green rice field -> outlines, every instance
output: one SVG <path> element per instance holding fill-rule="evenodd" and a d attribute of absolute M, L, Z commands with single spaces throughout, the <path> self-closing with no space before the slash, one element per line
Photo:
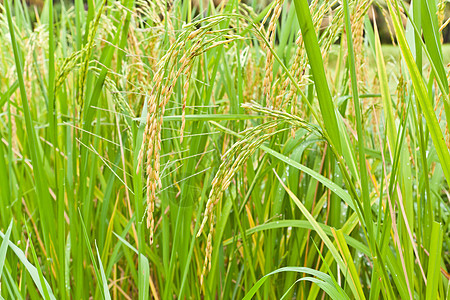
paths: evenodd
<path fill-rule="evenodd" d="M 448 125 L 450 114 L 450 46 L 443 43 L 450 15 L 449 0 L 275 0 L 271 1 L 97 0 L 34 3 L 4 0 L 0 4 L 0 299 L 427 299 L 450 299 L 450 135 Z"/>

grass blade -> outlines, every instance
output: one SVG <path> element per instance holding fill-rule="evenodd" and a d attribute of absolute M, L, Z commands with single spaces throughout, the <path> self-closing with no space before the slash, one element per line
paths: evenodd
<path fill-rule="evenodd" d="M 443 234 L 440 223 L 434 222 L 433 223 L 431 234 L 430 257 L 428 267 L 427 279 L 426 298 L 427 300 L 436 299 L 438 298 L 438 287 L 440 283 L 441 279 L 441 254 L 442 248 Z"/>
<path fill-rule="evenodd" d="M 333 299 L 350 299 L 345 293 L 339 286 L 335 286 L 330 276 L 324 273 L 315 270 L 310 268 L 298 267 L 284 267 L 271 272 L 260 279 L 248 292 L 243 299 L 246 300 L 250 300 L 261 286 L 270 276 L 283 272 L 292 272 L 309 274 L 314 276 L 318 278 L 308 277 L 299 280 L 309 280 L 315 283 L 329 295 Z"/>
<path fill-rule="evenodd" d="M 30 263 L 26 257 L 25 253 L 23 251 L 10 241 L 9 242 L 9 246 L 15 254 L 19 260 L 25 267 L 30 276 L 41 294 L 41 295 L 45 295 L 44 288 L 42 284 L 45 284 L 45 287 L 48 293 L 49 298 L 52 300 L 56 300 L 56 299 L 48 282 L 45 278 L 42 278 L 42 283 L 41 282 L 41 278 L 37 268 Z M 0 231 L 0 236 L 3 240 L 5 238 L 5 234 Z"/>
<path fill-rule="evenodd" d="M 1 243 L 0 250 L 0 278 L 1 278 L 4 265 L 7 252 L 8 248 L 9 240 L 13 223 L 12 219 L 3 238 L 2 245 Z"/>
<path fill-rule="evenodd" d="M 320 107 L 326 130 L 338 153 L 341 153 L 340 136 L 335 111 L 334 103 L 333 103 L 325 74 L 324 66 L 321 52 L 318 43 L 307 0 L 293 0 L 297 14 L 297 18 L 303 35 L 303 38 L 311 67 Z"/>

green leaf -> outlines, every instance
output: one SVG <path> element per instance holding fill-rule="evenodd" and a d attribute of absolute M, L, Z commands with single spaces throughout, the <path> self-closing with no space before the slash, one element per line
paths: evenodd
<path fill-rule="evenodd" d="M 84 240 L 91 260 L 92 266 L 94 269 L 95 276 L 98 284 L 100 284 L 102 287 L 100 290 L 103 299 L 106 299 L 107 295 L 105 293 L 103 288 L 104 284 L 105 284 L 102 279 L 102 275 L 101 275 L 91 247 L 88 235 L 83 219 L 81 215 L 81 212 L 79 212 L 79 216 L 80 216 L 83 233 Z"/>
<path fill-rule="evenodd" d="M 99 268 L 101 275 L 103 292 L 105 296 L 104 295 L 104 299 L 108 300 L 112 299 L 111 298 L 109 291 L 107 278 L 106 278 L 104 270 L 100 256 L 96 243 L 95 245 L 97 253 L 97 257 L 99 262 Z"/>
<path fill-rule="evenodd" d="M 314 229 L 310 222 L 305 220 L 282 220 L 270 222 L 255 226 L 246 230 L 246 235 L 249 235 L 263 231 L 290 227 L 295 228 L 310 229 Z M 348 245 L 367 255 L 370 255 L 370 251 L 367 246 L 350 236 L 344 234 L 344 239 Z M 328 236 L 333 236 L 332 232 L 333 228 L 322 223 L 318 223 L 319 225 L 324 231 Z M 241 234 L 224 241 L 222 245 L 227 246 L 234 242 L 234 238 L 241 238 Z"/>
<path fill-rule="evenodd" d="M 290 272 L 303 273 L 311 275 L 318 278 L 310 277 L 306 277 L 299 280 L 307 280 L 315 283 L 327 293 L 333 299 L 350 299 L 342 289 L 334 284 L 330 276 L 324 273 L 310 268 L 302 267 L 284 267 L 271 272 L 260 279 L 249 291 L 242 300 L 250 300 L 265 281 L 272 275 L 277 274 L 283 272 Z"/>
<path fill-rule="evenodd" d="M 427 277 L 426 300 L 431 300 L 438 299 L 438 287 L 441 280 L 441 261 L 442 257 L 441 255 L 442 251 L 443 233 L 442 229 L 440 224 L 434 221 L 432 225 L 431 235 L 430 242 L 431 240 L 430 251 L 430 255 L 428 267 Z"/>
<path fill-rule="evenodd" d="M 338 127 L 334 104 L 331 95 L 324 69 L 324 65 L 321 52 L 312 19 L 307 0 L 294 0 L 295 8 L 297 13 L 297 17 L 302 33 L 304 43 L 311 68 L 319 102 L 321 112 L 326 131 L 337 150 L 341 154 L 340 133 Z"/>
<path fill-rule="evenodd" d="M 4 235 L 2 243 L 0 247 L 0 278 L 1 278 L 4 265 L 7 252 L 8 249 L 9 239 L 11 233 L 13 222 L 13 220 L 11 220 L 10 224 L 7 230 L 5 235 Z"/>
<path fill-rule="evenodd" d="M 9 246 L 11 249 L 15 254 L 20 261 L 25 267 L 36 286 L 41 294 L 42 295 L 44 295 L 44 289 L 42 285 L 39 273 L 36 267 L 31 264 L 26 257 L 25 253 L 19 248 L 10 241 L 9 242 Z M 45 278 L 42 278 L 48 292 L 49 298 L 53 300 L 57 300 L 56 299 L 54 295 L 50 286 Z M 5 240 L 6 235 L 1 232 L 0 233 L 0 237 Z"/>
<path fill-rule="evenodd" d="M 359 299 L 365 299 L 365 298 L 359 278 L 355 265 L 353 261 L 353 258 L 348 248 L 347 243 L 341 230 L 335 230 L 333 227 L 332 231 L 334 238 L 335 236 L 336 243 L 344 260 L 345 265 L 349 268 L 341 271 L 345 272 L 350 271 L 351 279 L 357 290 Z"/>

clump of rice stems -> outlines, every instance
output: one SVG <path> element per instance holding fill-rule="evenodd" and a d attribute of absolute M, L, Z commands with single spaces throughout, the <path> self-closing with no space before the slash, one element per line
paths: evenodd
<path fill-rule="evenodd" d="M 291 125 L 294 129 L 303 128 L 310 132 L 315 131 L 320 132 L 318 128 L 306 122 L 299 117 L 286 112 L 262 106 L 254 101 L 242 104 L 242 107 L 265 115 L 275 119 L 257 126 L 249 128 L 241 132 L 242 138 L 231 147 L 222 157 L 222 162 L 213 180 L 211 189 L 206 206 L 202 223 L 196 237 L 201 235 L 207 223 L 209 222 L 209 229 L 206 246 L 203 268 L 200 279 L 200 283 L 203 284 L 203 280 L 207 270 L 211 269 L 212 238 L 214 231 L 214 216 L 213 209 L 229 186 L 233 177 L 240 168 L 248 159 L 262 144 L 273 136 L 281 132 L 288 130 L 290 128 L 275 130 L 284 123 Z"/>
<path fill-rule="evenodd" d="M 28 99 L 31 99 L 33 76 L 33 54 L 37 52 L 39 57 L 38 62 L 38 66 L 43 66 L 42 62 L 44 61 L 44 53 L 47 49 L 48 43 L 43 42 L 48 40 L 48 32 L 46 29 L 47 25 L 38 25 L 33 31 L 30 35 L 26 43 L 26 49 L 28 49 L 25 57 L 24 64 L 25 77 L 26 79 L 25 83 L 27 94 Z"/>
<path fill-rule="evenodd" d="M 142 145 L 138 155 L 138 169 L 143 162 L 144 158 L 144 151 L 146 151 L 147 199 L 147 226 L 150 231 L 150 243 L 153 243 L 154 219 L 153 215 L 156 199 L 156 195 L 157 189 L 162 187 L 160 176 L 160 160 L 161 138 L 161 130 L 165 108 L 170 99 L 172 92 L 177 80 L 183 73 L 187 79 L 184 85 L 182 124 L 181 130 L 184 131 L 186 102 L 189 88 L 189 80 L 195 58 L 204 52 L 217 46 L 229 43 L 242 38 L 241 36 L 230 34 L 223 30 L 214 30 L 213 28 L 227 18 L 223 16 L 218 16 L 209 18 L 209 23 L 202 26 L 200 22 L 196 22 L 185 26 L 185 29 L 158 63 L 156 72 L 154 76 L 154 85 L 148 98 L 147 103 L 147 116 Z M 181 140 L 183 137 L 183 133 L 181 133 Z M 196 29 L 196 25 L 201 27 Z"/>
<path fill-rule="evenodd" d="M 296 45 L 297 45 L 290 69 L 290 73 L 292 74 L 293 78 L 297 80 L 299 86 L 305 85 L 309 77 L 304 75 L 307 67 L 307 59 L 305 54 L 302 35 L 299 29 Z M 280 108 L 285 109 L 290 103 L 291 105 L 293 114 L 298 114 L 297 106 L 298 106 L 296 94 L 297 89 L 288 76 L 284 76 L 283 84 L 280 95 L 277 97 L 274 108 L 278 109 Z M 321 37 L 322 53 L 326 54 L 336 38 L 338 37 L 339 31 L 342 26 L 342 18 L 338 19 L 341 14 L 336 14 L 331 25 Z M 317 9 L 318 1 L 315 1 L 311 6 L 313 23 L 316 30 L 318 32 L 326 14 L 336 2 L 324 1 Z"/>

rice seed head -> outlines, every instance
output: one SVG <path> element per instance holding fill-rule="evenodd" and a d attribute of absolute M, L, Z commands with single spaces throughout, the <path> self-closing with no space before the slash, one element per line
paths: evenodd
<path fill-rule="evenodd" d="M 354 4 L 354 8 L 353 12 L 351 16 L 351 25 L 353 44 L 354 49 L 357 77 L 362 84 L 366 81 L 367 73 L 363 69 L 364 61 L 365 59 L 363 43 L 364 39 L 364 18 L 371 4 L 372 0 L 361 0 L 363 1 L 358 1 Z M 357 86 L 362 86 L 361 84 Z"/>
<path fill-rule="evenodd" d="M 196 237 L 201 235 L 208 221 L 210 229 L 208 235 L 204 264 L 200 279 L 201 285 L 208 267 L 209 271 L 211 263 L 212 238 L 214 227 L 214 209 L 216 205 L 222 197 L 224 192 L 229 186 L 235 174 L 255 151 L 261 146 L 261 144 L 269 139 L 275 134 L 280 133 L 276 129 L 281 123 L 286 122 L 294 126 L 305 128 L 312 131 L 314 127 L 309 127 L 309 125 L 300 118 L 287 113 L 260 106 L 255 102 L 242 104 L 242 107 L 274 117 L 274 120 L 267 122 L 255 127 L 248 129 L 240 133 L 244 136 L 232 146 L 222 157 L 222 162 L 212 182 L 212 186 L 206 206 L 203 219 Z M 285 129 L 281 129 L 283 132 Z"/>
<path fill-rule="evenodd" d="M 212 237 L 214 229 L 212 221 L 211 223 L 210 230 L 207 239 L 206 247 L 205 252 L 205 257 L 201 275 L 200 278 L 200 284 L 202 287 L 204 280 L 204 276 L 205 278 L 207 271 L 211 270 L 211 264 L 212 244 Z"/>
<path fill-rule="evenodd" d="M 80 109 L 80 115 L 83 111 L 82 108 L 84 105 L 85 84 L 89 67 L 90 58 L 92 51 L 95 39 L 102 15 L 106 5 L 106 0 L 102 1 L 102 2 L 97 14 L 91 27 L 89 27 L 88 41 L 86 45 L 87 50 L 84 54 L 83 59 L 80 70 L 79 77 L 79 86 L 81 87 L 78 92 L 77 103 Z M 81 120 L 81 114 L 80 117 Z"/>
<path fill-rule="evenodd" d="M 209 24 L 205 25 L 198 23 L 199 29 L 192 25 L 186 25 L 184 30 L 163 57 L 159 61 L 154 77 L 154 84 L 147 102 L 147 118 L 144 133 L 143 142 L 138 155 L 138 164 L 137 173 L 146 159 L 147 193 L 147 211 L 148 217 L 147 224 L 150 230 L 150 236 L 153 237 L 154 221 L 154 213 L 157 191 L 162 188 L 160 173 L 161 133 L 165 109 L 172 95 L 173 89 L 180 76 L 184 74 L 186 78 L 183 86 L 182 111 L 181 142 L 183 141 L 185 124 L 185 114 L 187 98 L 189 94 L 190 79 L 195 58 L 212 47 L 216 47 L 227 43 L 231 40 L 235 40 L 242 37 L 235 35 L 227 35 L 225 30 L 219 30 L 215 31 L 211 28 L 224 19 L 224 17 L 220 16 L 211 18 Z M 212 217 L 212 212 L 214 201 L 209 203 L 205 218 Z M 205 220 L 201 228 L 206 224 Z M 216 195 L 215 199 L 220 197 Z"/>
<path fill-rule="evenodd" d="M 265 75 L 263 82 L 263 87 L 264 93 L 266 97 L 267 106 L 271 106 L 272 104 L 271 85 L 273 81 L 273 67 L 274 59 L 272 51 L 273 47 L 274 49 L 275 35 L 276 25 L 278 21 L 279 16 L 280 16 L 284 0 L 277 0 L 274 9 L 274 11 L 270 20 L 268 28 L 266 35 L 266 39 L 269 41 L 271 49 L 267 48 L 266 54 L 266 58 Z"/>
<path fill-rule="evenodd" d="M 185 115 L 187 98 L 189 93 L 189 85 L 192 68 L 192 64 L 190 64 L 185 73 L 186 75 L 186 79 L 184 85 L 184 89 L 183 87 L 184 92 L 182 102 L 182 124 L 180 130 L 181 131 L 180 136 L 180 143 L 184 142 L 183 141 L 185 125 Z"/>

